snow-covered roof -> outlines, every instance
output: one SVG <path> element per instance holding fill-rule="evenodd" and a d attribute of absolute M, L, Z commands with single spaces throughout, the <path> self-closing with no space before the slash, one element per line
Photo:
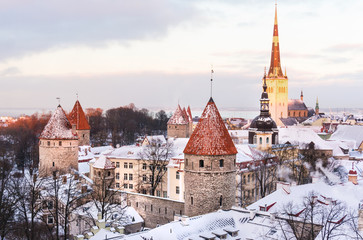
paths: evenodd
<path fill-rule="evenodd" d="M 153 143 L 157 143 L 164 144 L 166 143 L 166 140 L 164 135 L 155 135 L 151 136 L 146 136 L 146 138 L 149 144 Z"/>
<path fill-rule="evenodd" d="M 286 128 L 279 128 L 279 143 L 284 143 L 289 142 L 293 144 L 298 144 L 300 148 L 304 148 L 305 146 L 311 142 L 314 142 L 316 148 L 322 150 L 333 150 L 333 148 L 326 143 L 326 141 L 321 138 L 315 133 L 313 129 L 306 127 L 290 127 Z"/>
<path fill-rule="evenodd" d="M 109 230 L 105 229 L 100 229 L 95 235 L 88 239 L 91 240 L 102 240 L 111 238 L 116 237 L 120 237 L 124 235 L 117 232 L 113 232 Z"/>
<path fill-rule="evenodd" d="M 167 124 L 171 124 L 182 125 L 188 124 L 188 118 L 183 111 L 180 106 L 179 104 L 178 106 L 172 117 L 169 120 Z"/>
<path fill-rule="evenodd" d="M 236 154 L 237 151 L 225 125 L 215 104 L 212 98 L 210 98 L 195 129 L 192 134 L 184 151 L 185 154 L 202 155 L 229 155 Z"/>
<path fill-rule="evenodd" d="M 100 156 L 98 155 L 103 154 L 105 155 L 114 149 L 112 146 L 103 146 L 97 147 L 83 146 L 79 146 L 78 157 L 78 161 L 81 162 L 87 162 L 94 158 L 95 157 Z"/>
<path fill-rule="evenodd" d="M 298 99 L 289 99 L 288 102 L 288 110 L 307 110 L 307 108 L 305 104 L 302 100 Z"/>
<path fill-rule="evenodd" d="M 71 139 L 78 139 L 77 135 L 72 133 L 72 127 L 63 109 L 59 104 L 58 106 L 49 120 L 47 124 L 41 134 L 39 138 L 42 139 L 58 140 Z"/>
<path fill-rule="evenodd" d="M 102 155 L 97 159 L 96 160 L 93 165 L 94 168 L 105 169 L 113 169 L 115 168 L 114 163 L 109 160 L 109 158 L 104 155 Z"/>
<path fill-rule="evenodd" d="M 268 238 L 269 239 L 282 239 L 283 237 L 277 221 L 271 221 L 271 216 L 267 213 L 256 214 L 256 216 L 250 221 L 250 211 L 241 209 L 231 209 L 233 210 L 223 211 L 221 210 L 203 215 L 184 219 L 179 221 L 175 221 L 161 226 L 146 232 L 142 232 L 130 235 L 126 235 L 123 239 L 131 240 L 145 238 L 145 239 L 164 240 L 168 240 L 173 239 L 178 240 L 201 239 L 206 239 L 202 237 L 214 237 L 217 239 L 216 234 L 220 234 L 223 233 L 227 235 L 227 240 L 236 239 L 251 239 L 260 240 Z M 237 236 L 232 236 L 227 232 L 237 232 Z"/>
<path fill-rule="evenodd" d="M 356 143 L 355 144 L 354 148 L 358 148 L 361 143 L 362 143 L 363 139 L 363 126 L 357 125 L 338 125 L 337 128 L 337 130 L 331 135 L 330 140 L 334 140 L 347 141 L 352 140 Z"/>

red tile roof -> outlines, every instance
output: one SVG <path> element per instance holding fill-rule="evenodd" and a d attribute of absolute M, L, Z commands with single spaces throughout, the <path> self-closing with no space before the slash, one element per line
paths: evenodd
<path fill-rule="evenodd" d="M 77 135 L 72 133 L 72 128 L 70 123 L 62 107 L 59 105 L 52 115 L 44 129 L 39 138 L 42 139 L 60 140 L 65 139 L 78 139 Z"/>
<path fill-rule="evenodd" d="M 175 112 L 171 118 L 169 120 L 167 124 L 175 124 L 180 125 L 189 123 L 187 122 L 189 121 L 185 118 L 183 110 L 179 107 L 181 106 L 179 104 Z"/>
<path fill-rule="evenodd" d="M 189 105 L 187 109 L 188 118 L 189 122 L 192 122 L 192 115 L 191 110 Z"/>
<path fill-rule="evenodd" d="M 77 100 L 73 108 L 68 117 L 71 124 L 76 124 L 76 129 L 79 130 L 90 130 L 90 126 L 85 115 L 83 110 L 78 100 Z"/>
<path fill-rule="evenodd" d="M 203 155 L 232 155 L 237 153 L 235 146 L 228 132 L 217 108 L 212 98 L 211 97 L 197 125 L 184 150 L 184 154 Z"/>

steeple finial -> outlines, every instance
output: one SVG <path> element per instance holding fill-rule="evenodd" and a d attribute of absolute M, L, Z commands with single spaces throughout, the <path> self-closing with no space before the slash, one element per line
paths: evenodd
<path fill-rule="evenodd" d="M 212 95 L 213 91 L 212 93 L 213 87 L 213 73 L 214 75 L 213 65 L 211 65 L 211 78 L 210 82 L 211 80 L 210 85 L 210 96 L 212 99 Z"/>
<path fill-rule="evenodd" d="M 58 100 L 58 104 L 60 107 L 60 97 L 55 98 Z"/>
<path fill-rule="evenodd" d="M 303 100 L 303 91 L 301 89 L 301 93 L 300 98 L 302 102 Z"/>

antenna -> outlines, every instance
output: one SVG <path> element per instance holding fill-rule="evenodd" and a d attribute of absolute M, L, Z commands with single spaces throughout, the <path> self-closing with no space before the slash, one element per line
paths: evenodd
<path fill-rule="evenodd" d="M 78 92 L 76 92 L 76 97 L 78 102 Z"/>
<path fill-rule="evenodd" d="M 60 97 L 55 98 L 58 100 L 58 103 L 60 107 Z"/>
<path fill-rule="evenodd" d="M 213 91 L 212 93 L 213 87 L 213 73 L 214 75 L 213 65 L 211 65 L 211 76 L 210 91 L 210 95 L 212 99 L 212 95 Z"/>

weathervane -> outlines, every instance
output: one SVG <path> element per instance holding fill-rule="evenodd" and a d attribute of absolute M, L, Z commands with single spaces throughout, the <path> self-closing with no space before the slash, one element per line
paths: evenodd
<path fill-rule="evenodd" d="M 211 65 L 211 79 L 210 90 L 210 94 L 212 98 L 212 94 L 213 82 L 213 76 L 214 70 L 213 69 L 213 65 Z"/>
<path fill-rule="evenodd" d="M 60 97 L 55 98 L 58 100 L 58 104 L 60 105 Z"/>

